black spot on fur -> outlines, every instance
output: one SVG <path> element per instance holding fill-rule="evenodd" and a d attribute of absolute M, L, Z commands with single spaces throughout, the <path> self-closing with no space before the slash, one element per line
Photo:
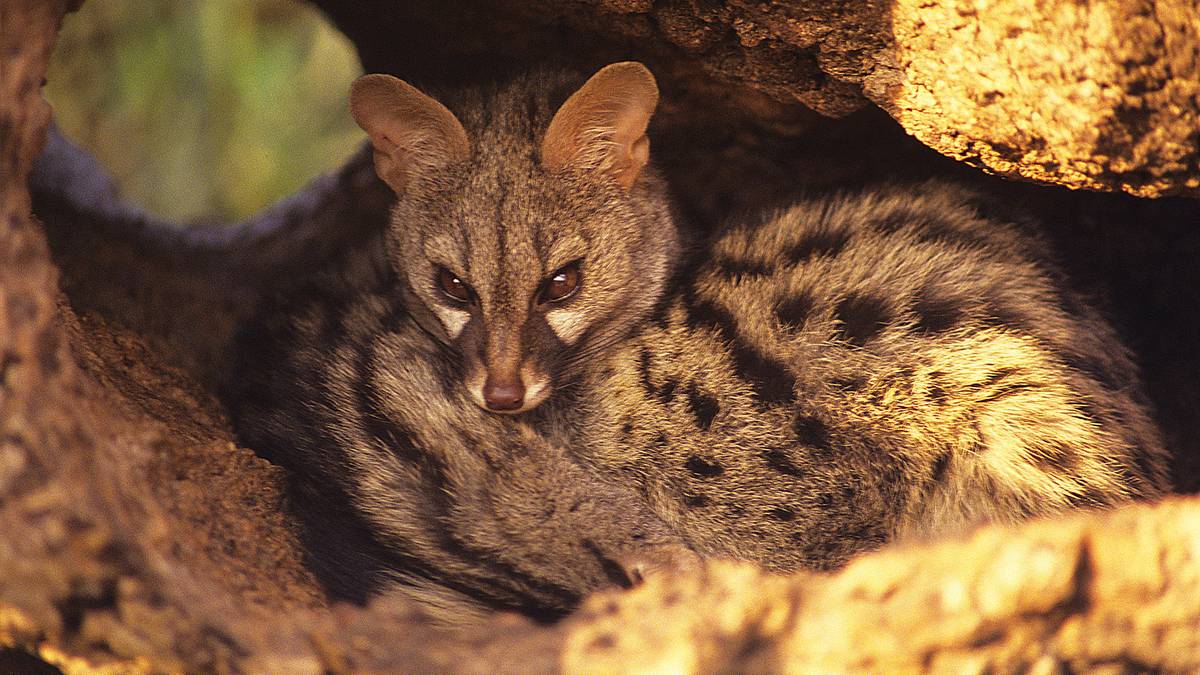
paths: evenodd
<path fill-rule="evenodd" d="M 781 507 L 776 507 L 767 512 L 769 517 L 785 522 L 789 522 L 795 519 L 795 512 L 789 509 Z"/>
<path fill-rule="evenodd" d="M 458 365 L 461 360 L 451 358 L 433 360 L 432 366 L 444 396 L 449 400 L 453 400 L 458 396 L 462 386 L 462 375 Z"/>
<path fill-rule="evenodd" d="M 830 385 L 836 389 L 845 392 L 852 392 L 860 390 L 867 385 L 868 379 L 864 376 L 858 375 L 848 376 L 835 378 L 830 381 Z"/>
<path fill-rule="evenodd" d="M 669 379 L 664 384 L 658 393 L 658 397 L 661 402 L 665 404 L 673 401 L 675 396 L 675 391 L 678 386 L 678 380 L 674 379 Z"/>
<path fill-rule="evenodd" d="M 844 536 L 847 541 L 855 542 L 855 548 L 861 550 L 864 548 L 874 548 L 886 542 L 888 538 L 888 534 L 883 529 L 881 522 L 865 522 L 845 531 Z"/>
<path fill-rule="evenodd" d="M 771 449 L 763 452 L 763 455 L 769 467 L 778 472 L 789 476 L 798 477 L 804 476 L 805 471 L 794 463 L 783 450 L 777 449 Z"/>
<path fill-rule="evenodd" d="M 621 588 L 630 588 L 633 584 L 624 567 L 618 562 L 603 551 L 596 543 L 589 539 L 583 539 L 581 543 L 584 549 L 588 551 L 597 561 L 607 578 L 615 585 Z"/>
<path fill-rule="evenodd" d="M 720 409 L 716 398 L 699 391 L 695 382 L 691 382 L 688 387 L 687 394 L 687 400 L 700 428 L 706 430 L 710 428 L 713 421 Z"/>
<path fill-rule="evenodd" d="M 688 322 L 691 327 L 705 327 L 716 331 L 729 345 L 735 368 L 739 376 L 752 387 L 755 397 L 766 403 L 794 403 L 795 379 L 785 364 L 762 354 L 739 339 L 735 321 L 730 314 L 714 302 L 703 300 L 698 301 L 692 300 L 688 305 Z"/>
<path fill-rule="evenodd" d="M 910 212 L 903 210 L 898 211 L 894 211 L 880 218 L 874 222 L 874 226 L 880 231 L 889 234 L 891 234 L 905 227 L 913 224 L 914 220 L 914 216 Z"/>
<path fill-rule="evenodd" d="M 934 294 L 929 289 L 925 289 L 918 296 L 913 306 L 913 310 L 917 318 L 915 329 L 919 333 L 927 335 L 944 332 L 952 328 L 960 322 L 965 314 L 965 310 L 959 302 L 951 298 Z"/>
<path fill-rule="evenodd" d="M 814 307 L 815 303 L 811 295 L 807 293 L 801 292 L 792 295 L 777 305 L 774 312 L 779 322 L 784 326 L 801 327 L 807 319 Z"/>
<path fill-rule="evenodd" d="M 1070 473 L 1076 468 L 1078 460 L 1076 453 L 1070 448 L 1057 444 L 1048 448 L 1040 448 L 1034 456 L 1034 460 L 1038 468 L 1046 472 L 1061 473 Z"/>
<path fill-rule="evenodd" d="M 662 329 L 666 329 L 669 325 L 669 311 L 674 298 L 673 294 L 664 294 L 655 304 L 651 312 L 650 317 L 656 326 Z"/>
<path fill-rule="evenodd" d="M 712 301 L 695 299 L 693 289 L 690 297 L 686 298 L 687 324 L 690 328 L 707 328 L 717 332 L 728 341 L 736 340 L 736 323 L 732 316 Z"/>
<path fill-rule="evenodd" d="M 827 509 L 832 507 L 835 501 L 835 497 L 832 493 L 826 492 L 817 496 L 817 503 L 821 508 L 825 508 Z"/>
<path fill-rule="evenodd" d="M 941 385 L 935 383 L 930 385 L 927 391 L 930 400 L 939 404 L 944 403 L 948 395 Z"/>
<path fill-rule="evenodd" d="M 641 381 L 644 391 L 650 396 L 654 396 L 658 393 L 651 381 L 650 373 L 651 367 L 651 356 L 648 350 L 643 349 L 639 355 L 639 370 L 641 377 Z"/>
<path fill-rule="evenodd" d="M 941 482 L 945 477 L 949 468 L 951 460 L 951 455 L 947 452 L 939 457 L 934 463 L 931 474 L 931 482 Z"/>
<path fill-rule="evenodd" d="M 1021 369 L 1012 367 L 998 369 L 990 373 L 981 381 L 968 384 L 967 388 L 971 390 L 986 390 L 986 395 L 979 400 L 983 402 L 995 401 L 1025 390 L 1031 389 L 1035 387 L 1032 383 L 1024 382 L 1015 382 L 1009 381 L 1021 373 Z"/>
<path fill-rule="evenodd" d="M 1097 420 L 1103 416 L 1092 400 L 1083 398 L 1073 399 L 1070 404 L 1082 415 L 1090 419 Z"/>
<path fill-rule="evenodd" d="M 836 256 L 844 249 L 849 240 L 849 234 L 844 230 L 827 230 L 811 231 L 795 244 L 788 248 L 783 255 L 790 264 L 795 265 L 819 256 Z"/>
<path fill-rule="evenodd" d="M 992 385 L 1011 377 L 1019 373 L 1021 369 L 1014 367 L 1007 367 L 998 369 L 989 374 L 982 382 L 986 385 Z"/>
<path fill-rule="evenodd" d="M 773 273 L 774 269 L 765 263 L 756 261 L 721 258 L 715 262 L 717 271 L 723 276 L 732 280 L 739 280 L 745 277 L 754 276 L 767 276 Z"/>
<path fill-rule="evenodd" d="M 720 464 L 706 460 L 696 455 L 690 456 L 685 465 L 691 473 L 701 477 L 712 477 L 720 475 L 725 471 Z"/>
<path fill-rule="evenodd" d="M 1029 390 L 1035 389 L 1036 385 L 1026 382 L 1019 382 L 1015 383 L 1011 383 L 998 387 L 980 399 L 980 402 L 993 402 Z"/>
<path fill-rule="evenodd" d="M 622 435 L 626 437 L 630 436 L 632 434 L 634 426 L 632 420 L 626 420 L 623 424 L 621 430 Z"/>
<path fill-rule="evenodd" d="M 666 448 L 669 444 L 669 440 L 665 433 L 660 432 L 655 438 L 651 445 L 652 448 Z"/>
<path fill-rule="evenodd" d="M 846 341 L 858 346 L 863 346 L 883 330 L 890 319 L 890 311 L 887 305 L 881 298 L 855 293 L 851 293 L 836 306 L 835 315 L 840 323 L 838 334 Z"/>
<path fill-rule="evenodd" d="M 812 447 L 827 450 L 831 447 L 828 428 L 820 419 L 807 415 L 798 415 L 793 422 L 793 430 L 798 441 L 802 444 Z"/>
<path fill-rule="evenodd" d="M 1020 309 L 998 298 L 992 298 L 986 304 L 986 314 L 982 319 L 986 324 L 1028 334 L 1030 328 L 1036 326 L 1036 322 Z"/>
<path fill-rule="evenodd" d="M 354 386 L 356 411 L 360 418 L 363 429 L 379 448 L 416 465 L 424 467 L 429 463 L 424 454 L 416 448 L 411 431 L 399 420 L 383 412 L 380 403 L 381 397 L 370 374 L 374 353 L 370 348 L 365 348 L 359 353 L 356 374 L 357 380 Z"/>
<path fill-rule="evenodd" d="M 688 508 L 699 508 L 707 506 L 710 502 L 707 496 L 690 494 L 684 496 L 684 501 Z"/>

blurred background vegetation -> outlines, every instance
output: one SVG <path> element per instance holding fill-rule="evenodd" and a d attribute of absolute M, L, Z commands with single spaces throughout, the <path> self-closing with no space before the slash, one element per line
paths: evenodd
<path fill-rule="evenodd" d="M 339 165 L 365 138 L 347 113 L 346 98 L 350 82 L 362 72 L 351 44 L 316 9 L 294 0 L 88 0 L 79 11 L 67 17 L 47 77 L 46 93 L 65 136 L 90 149 L 114 176 L 124 197 L 160 215 L 186 222 L 239 219 L 296 190 L 316 174 Z"/>

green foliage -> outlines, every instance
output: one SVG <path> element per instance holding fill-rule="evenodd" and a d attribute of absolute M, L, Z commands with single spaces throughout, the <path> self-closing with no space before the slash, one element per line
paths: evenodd
<path fill-rule="evenodd" d="M 288 0 L 88 0 L 78 13 L 67 17 L 47 78 L 46 94 L 66 135 L 91 150 L 115 177 L 125 197 L 154 212 L 181 221 L 241 218 L 296 190 L 316 174 L 339 165 L 365 138 L 347 113 L 346 98 L 350 82 L 361 72 L 351 44 L 312 7 Z"/>

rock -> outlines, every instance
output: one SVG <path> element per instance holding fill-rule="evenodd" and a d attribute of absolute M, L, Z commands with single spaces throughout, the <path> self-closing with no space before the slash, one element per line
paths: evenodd
<path fill-rule="evenodd" d="M 1093 190 L 1120 190 L 1146 198 L 1178 193 L 1200 197 L 1200 6 L 1192 0 L 1109 0 L 1087 3 L 1042 3 L 1031 0 L 965 0 L 935 3 L 901 0 L 892 7 L 893 65 L 864 79 L 866 94 L 893 116 L 909 133 L 939 152 L 1000 175 Z"/>
<path fill-rule="evenodd" d="M 1200 593 L 1200 500 L 1174 500 L 1160 504 L 1030 523 L 1017 529 L 985 528 L 964 539 L 923 546 L 901 547 L 861 558 L 833 576 L 772 576 L 745 565 L 712 562 L 702 575 L 654 579 L 623 595 L 608 593 L 591 598 L 581 613 L 568 621 L 562 664 L 571 672 L 651 671 L 668 672 L 768 671 L 775 672 L 921 671 L 926 672 L 1077 672 L 1097 669 L 1190 671 L 1200 668 Z"/>
<path fill-rule="evenodd" d="M 824 115 L 841 117 L 872 103 L 887 111 L 907 132 L 940 153 L 1006 177 L 1092 190 L 1121 191 L 1140 196 L 1200 195 L 1200 10 L 1195 0 L 1102 0 L 1086 3 L 1048 3 L 1031 0 L 958 0 L 934 3 L 912 0 L 883 3 L 868 0 L 788 2 L 669 0 L 654 3 L 619 0 L 507 0 L 461 3 L 449 14 L 431 0 L 404 3 L 405 12 L 386 12 L 343 0 L 317 0 L 360 48 L 365 67 L 424 80 L 457 81 L 514 64 L 552 60 L 590 70 L 610 59 L 636 57 L 645 60 L 666 83 L 667 100 L 706 98 L 712 114 L 734 119 L 748 117 L 765 126 L 783 129 L 796 102 Z M 723 90 L 714 98 L 713 82 Z"/>

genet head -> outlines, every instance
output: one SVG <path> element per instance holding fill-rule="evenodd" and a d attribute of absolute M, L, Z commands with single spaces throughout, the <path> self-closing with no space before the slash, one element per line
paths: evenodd
<path fill-rule="evenodd" d="M 556 107 L 569 90 L 570 75 L 543 72 L 525 76 L 503 87 L 465 91 L 446 99 L 459 114 L 408 84 L 388 75 L 366 75 L 355 82 L 351 92 L 351 113 L 372 140 L 376 172 L 399 196 L 386 239 L 389 259 L 411 291 L 418 321 L 460 355 L 463 384 L 475 403 L 493 412 L 520 413 L 534 408 L 642 319 L 659 299 L 679 248 L 663 182 L 648 165 L 650 143 L 645 133 L 659 96 L 654 78 L 642 64 L 625 62 L 604 67 Z"/>

